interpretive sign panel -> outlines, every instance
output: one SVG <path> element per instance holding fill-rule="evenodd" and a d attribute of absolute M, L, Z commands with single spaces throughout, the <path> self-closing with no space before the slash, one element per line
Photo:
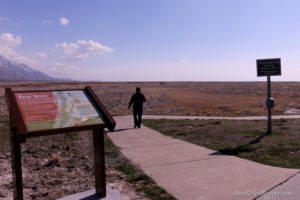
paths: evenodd
<path fill-rule="evenodd" d="M 14 91 L 10 88 L 5 88 L 5 99 L 8 107 L 10 118 L 10 130 L 12 170 L 13 178 L 14 200 L 23 200 L 22 164 L 21 153 L 21 143 L 25 143 L 27 138 L 80 131 L 88 130 L 93 131 L 94 163 L 95 177 L 95 184 L 96 194 L 102 198 L 106 196 L 105 162 L 104 145 L 104 128 L 107 128 L 111 131 L 115 129 L 116 123 L 94 92 L 90 87 L 85 87 L 84 89 L 72 90 L 22 91 Z"/>
<path fill-rule="evenodd" d="M 92 104 L 83 90 L 79 90 L 77 91 L 61 91 L 39 92 L 20 92 L 14 93 L 23 118 L 28 131 L 34 131 L 38 130 L 60 128 L 77 126 L 84 125 L 100 124 L 104 123 L 95 108 Z"/>
<path fill-rule="evenodd" d="M 281 75 L 281 62 L 280 58 L 275 58 L 273 59 L 262 59 L 256 60 L 257 66 L 257 76 L 272 76 Z"/>

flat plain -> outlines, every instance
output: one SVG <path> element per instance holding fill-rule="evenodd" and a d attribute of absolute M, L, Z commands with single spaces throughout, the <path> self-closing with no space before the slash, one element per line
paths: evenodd
<path fill-rule="evenodd" d="M 0 89 L 0 192 L 0 198 L 11 199 L 12 192 L 10 162 L 10 155 L 8 137 L 9 126 L 8 121 L 8 112 L 4 97 L 5 87 L 11 87 L 14 91 L 27 90 L 81 89 L 90 85 L 112 116 L 132 114 L 128 108 L 128 103 L 137 86 L 141 88 L 147 99 L 144 109 L 144 114 L 159 115 L 192 115 L 215 116 L 247 116 L 266 115 L 265 101 L 267 94 L 267 87 L 265 82 L 90 82 L 86 83 L 82 82 L 67 83 L 63 82 L 58 83 L 42 82 L 0 82 Z M 23 159 L 23 165 L 26 199 L 54 199 L 60 196 L 93 188 L 93 177 L 91 139 L 91 134 L 84 132 L 75 134 L 58 135 L 47 138 L 43 137 L 30 140 L 22 147 Z M 275 100 L 274 114 L 300 114 L 300 82 L 272 82 L 272 96 Z M 114 160 L 116 153 L 106 152 L 114 156 L 107 159 L 107 167 L 108 184 L 115 189 L 126 195 L 131 199 L 148 199 L 136 184 L 128 184 L 125 180 L 127 175 L 110 167 L 116 163 L 123 162 L 123 157 L 116 161 Z M 144 178 L 141 182 L 146 183 Z"/>
<path fill-rule="evenodd" d="M 141 87 L 142 91 L 145 95 L 148 101 L 145 105 L 144 114 L 182 115 L 196 115 L 219 116 L 243 116 L 266 115 L 265 102 L 267 94 L 267 87 L 266 82 L 87 82 L 89 83 L 79 82 L 70 83 L 62 82 L 58 83 L 44 82 L 15 82 L 17 83 L 2 82 L 0 85 L 0 119 L 7 116 L 7 110 L 4 98 L 4 93 L 5 87 L 10 87 L 14 90 L 32 90 L 55 89 L 69 89 L 84 88 L 84 86 L 91 86 L 101 100 L 112 115 L 126 115 L 132 113 L 127 107 L 131 96 L 135 91 L 135 87 Z M 300 113 L 300 82 L 272 82 L 272 96 L 275 100 L 275 107 L 272 112 L 275 114 L 296 114 Z"/>

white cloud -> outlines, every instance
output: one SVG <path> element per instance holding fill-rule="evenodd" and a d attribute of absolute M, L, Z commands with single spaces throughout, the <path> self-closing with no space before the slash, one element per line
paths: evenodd
<path fill-rule="evenodd" d="M 15 36 L 14 38 L 14 35 L 10 33 L 2 33 L 0 36 L 0 47 L 3 48 L 10 48 L 18 46 L 22 43 L 22 40 L 20 36 Z"/>
<path fill-rule="evenodd" d="M 68 43 L 64 42 L 59 44 L 55 44 L 55 47 L 59 50 L 63 52 L 68 58 L 68 59 L 75 60 L 83 60 L 87 58 L 88 56 L 93 55 L 99 55 L 105 53 L 113 52 L 113 49 L 110 48 L 106 46 L 104 46 L 97 42 L 95 42 L 91 40 L 87 41 L 83 40 L 79 40 L 75 43 Z"/>
<path fill-rule="evenodd" d="M 21 45 L 22 41 L 22 38 L 19 36 L 14 36 L 13 34 L 9 33 L 4 33 L 0 34 L 0 54 L 13 61 L 28 64 L 32 64 L 32 59 L 26 57 L 18 54 L 18 53 L 15 52 L 13 48 L 18 46 Z"/>
<path fill-rule="evenodd" d="M 14 62 L 27 64 L 28 65 L 33 68 L 37 68 L 38 66 L 38 65 L 34 60 L 33 58 L 26 57 L 15 52 L 14 48 L 22 44 L 22 40 L 20 36 L 14 36 L 13 34 L 9 33 L 3 33 L 1 34 L 0 35 L 0 55 L 1 55 Z"/>
<path fill-rule="evenodd" d="M 39 69 L 42 71 L 53 77 L 60 78 L 68 78 L 76 80 L 83 74 L 79 67 L 58 62 L 53 62 L 48 64 L 42 65 L 43 66 Z"/>
<path fill-rule="evenodd" d="M 8 17 L 4 17 L 0 16 L 0 21 L 9 21 L 9 18 Z"/>
<path fill-rule="evenodd" d="M 47 58 L 47 53 L 43 52 L 38 52 L 40 51 L 36 52 L 34 56 L 37 58 L 43 59 Z"/>
<path fill-rule="evenodd" d="M 60 18 L 60 22 L 62 26 L 65 26 L 69 24 L 69 20 L 67 18 L 63 17 L 64 18 Z"/>
<path fill-rule="evenodd" d="M 47 58 L 47 55 L 48 56 L 46 52 L 40 52 L 38 51 L 30 57 L 24 56 L 18 53 L 14 50 L 14 47 L 21 45 L 22 41 L 21 37 L 19 36 L 14 36 L 13 34 L 9 33 L 4 33 L 0 34 L 0 55 L 4 56 L 5 57 L 11 61 L 18 63 L 22 63 L 27 65 L 31 68 L 38 70 L 47 74 L 53 77 L 62 78 L 68 78 L 76 80 L 80 79 L 83 73 L 82 72 L 79 67 L 57 62 L 48 63 L 44 63 L 39 59 Z"/>
<path fill-rule="evenodd" d="M 79 69 L 81 68 L 77 67 L 63 63 L 57 62 L 53 62 L 53 63 L 46 65 L 48 66 L 52 66 L 50 67 L 54 70 L 52 71 L 56 71 L 58 72 L 62 70 L 64 71 L 73 72 L 77 72 L 81 70 Z"/>
<path fill-rule="evenodd" d="M 51 20 L 44 20 L 43 19 L 42 24 L 52 24 L 54 22 Z"/>
<path fill-rule="evenodd" d="M 18 46 L 21 45 L 22 41 L 21 37 L 19 36 L 14 36 L 13 34 L 9 33 L 3 33 L 1 34 L 0 35 L 0 55 L 1 55 L 15 62 L 18 62 L 28 64 L 32 64 L 32 60 L 29 58 L 23 56 L 16 53 L 13 48 Z"/>

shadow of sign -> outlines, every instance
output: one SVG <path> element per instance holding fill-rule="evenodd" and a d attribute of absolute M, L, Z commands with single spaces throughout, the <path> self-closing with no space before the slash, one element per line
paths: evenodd
<path fill-rule="evenodd" d="M 221 149 L 217 152 L 215 152 L 209 155 L 239 155 L 240 153 L 249 152 L 250 152 L 257 150 L 250 145 L 255 144 L 256 144 L 260 142 L 261 140 L 262 139 L 268 135 L 270 134 L 266 133 L 258 137 L 246 144 L 238 146 L 234 148 L 227 148 Z"/>

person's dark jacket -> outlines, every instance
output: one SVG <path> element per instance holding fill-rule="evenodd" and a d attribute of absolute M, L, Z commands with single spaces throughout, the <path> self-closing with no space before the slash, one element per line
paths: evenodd
<path fill-rule="evenodd" d="M 142 111 L 143 109 L 143 103 L 146 102 L 146 98 L 145 97 L 142 93 L 138 92 L 136 92 L 131 98 L 130 102 L 128 107 L 130 108 L 133 103 L 133 109 L 136 111 Z"/>

